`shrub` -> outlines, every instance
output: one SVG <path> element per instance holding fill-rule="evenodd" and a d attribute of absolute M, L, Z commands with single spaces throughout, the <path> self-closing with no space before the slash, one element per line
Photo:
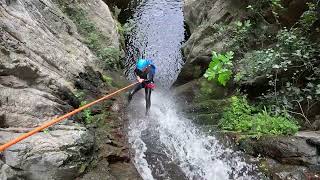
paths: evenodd
<path fill-rule="evenodd" d="M 209 80 L 217 80 L 218 83 L 224 86 L 226 86 L 227 83 L 230 79 L 232 75 L 232 69 L 233 65 L 231 61 L 233 58 L 233 52 L 231 51 L 225 54 L 219 54 L 214 51 L 213 51 L 212 55 L 212 59 L 206 72 L 203 76 Z"/>
<path fill-rule="evenodd" d="M 247 100 L 244 97 L 240 98 L 235 96 L 231 98 L 231 106 L 224 112 L 223 117 L 219 125 L 222 129 L 226 130 L 239 132 L 257 137 L 259 137 L 262 135 L 289 135 L 294 134 L 298 131 L 299 127 L 295 122 L 287 117 L 278 115 L 279 116 L 273 116 L 265 110 L 260 110 L 248 104 Z"/>

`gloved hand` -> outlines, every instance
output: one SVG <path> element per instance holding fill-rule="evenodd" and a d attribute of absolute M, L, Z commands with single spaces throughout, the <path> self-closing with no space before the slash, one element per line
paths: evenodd
<path fill-rule="evenodd" d="M 138 78 L 137 77 L 137 81 L 140 83 L 144 82 L 144 79 Z"/>

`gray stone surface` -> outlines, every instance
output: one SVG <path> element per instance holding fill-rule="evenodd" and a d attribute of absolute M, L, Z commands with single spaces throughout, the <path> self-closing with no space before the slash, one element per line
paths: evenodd
<path fill-rule="evenodd" d="M 106 46 L 113 47 L 117 49 L 119 49 L 120 44 L 119 41 L 119 36 L 117 28 L 117 21 L 113 18 L 108 6 L 101 0 L 88 0 L 84 1 L 78 1 L 77 6 L 81 8 L 87 12 L 88 16 L 87 16 L 89 20 L 95 24 L 98 30 L 108 38 L 108 40 L 104 42 Z"/>
<path fill-rule="evenodd" d="M 4 151 L 3 155 L 5 160 L 5 165 L 2 166 L 10 173 L 10 167 L 19 170 L 20 175 L 27 179 L 70 179 L 76 177 L 81 166 L 87 164 L 90 155 L 90 151 L 94 143 L 94 137 L 86 128 L 79 126 L 68 126 L 60 125 L 45 133 L 43 132 L 36 134 L 13 146 Z M 0 144 L 20 135 L 22 134 L 16 132 L 19 130 L 9 129 L 0 129 L 1 136 L 0 137 Z M 23 132 L 24 130 L 20 128 L 19 132 Z M 9 173 L 4 173 L 3 176 Z M 25 129 L 26 131 L 30 129 Z"/>
<path fill-rule="evenodd" d="M 99 96 L 98 87 L 103 83 L 102 76 L 101 63 L 83 42 L 83 38 L 78 34 L 76 26 L 59 8 L 55 1 L 49 0 L 0 0 L 0 136 L 0 145 L 46 121 L 71 110 L 80 104 L 74 94 L 79 87 L 86 89 L 94 96 Z M 94 135 L 81 125 L 70 120 L 66 120 L 60 125 L 56 125 L 47 133 L 39 133 L 13 146 L 0 155 L 2 161 L 0 165 L 1 170 L 0 179 L 8 179 L 21 177 L 25 179 L 71 179 L 79 174 L 79 170 L 89 162 L 94 144 Z M 116 22 L 112 17 L 108 7 L 102 0 L 88 0 L 84 1 L 73 1 L 74 5 L 82 8 L 87 12 L 89 20 L 95 24 L 98 30 L 102 32 L 108 39 L 105 43 L 109 47 L 119 48 L 119 42 Z"/>
<path fill-rule="evenodd" d="M 65 92 L 70 95 L 74 88 L 72 81 L 82 72 L 86 71 L 85 67 L 88 66 L 98 70 L 96 66 L 97 62 L 96 58 L 84 44 L 78 40 L 78 36 L 73 24 L 51 1 L 35 1 L 1 1 L 0 12 L 1 13 L 0 20 L 1 25 L 0 34 L 1 41 L 0 46 L 1 49 L 0 54 L 0 94 L 2 122 L 6 126 L 16 126 L 31 127 L 51 118 L 60 113 L 71 109 L 70 105 L 61 97 L 60 92 Z"/>
<path fill-rule="evenodd" d="M 239 0 L 184 0 L 184 12 L 185 20 L 191 32 L 191 36 L 188 40 L 183 47 L 183 52 L 186 59 L 186 63 L 183 68 L 175 84 L 178 85 L 183 84 L 192 80 L 200 77 L 206 70 L 208 65 L 211 60 L 211 55 L 213 50 L 218 52 L 223 51 L 229 39 L 228 35 L 222 35 L 218 33 L 215 25 L 222 23 L 228 24 L 235 21 L 242 16 L 243 12 L 243 8 L 245 8 L 244 2 Z"/>
<path fill-rule="evenodd" d="M 297 136 L 287 137 L 261 137 L 259 140 L 247 139 L 240 142 L 240 147 L 248 153 L 253 155 L 257 155 L 259 154 L 263 156 L 268 157 L 275 159 L 283 164 L 294 165 L 306 165 L 304 166 L 317 165 L 318 163 L 318 157 L 319 155 L 315 146 L 309 144 L 307 141 L 310 137 L 305 135 L 301 136 L 306 132 L 299 132 Z"/>
<path fill-rule="evenodd" d="M 19 179 L 17 180 L 21 179 L 17 176 L 18 173 L 14 171 L 11 167 L 5 164 L 4 163 L 4 162 L 0 160 L 0 178 L 1 180 L 14 179 Z"/>

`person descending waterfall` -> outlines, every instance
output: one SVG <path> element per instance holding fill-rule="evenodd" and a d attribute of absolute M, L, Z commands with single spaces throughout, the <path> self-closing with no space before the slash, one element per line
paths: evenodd
<path fill-rule="evenodd" d="M 145 90 L 146 110 L 146 115 L 147 115 L 150 109 L 151 105 L 151 92 L 155 87 L 154 81 L 153 79 L 155 74 L 156 68 L 152 61 L 148 59 L 139 59 L 136 64 L 136 67 L 134 71 L 135 74 L 138 82 L 139 82 L 130 92 L 128 98 L 129 104 L 132 99 L 133 95 L 141 89 L 144 88 Z"/>

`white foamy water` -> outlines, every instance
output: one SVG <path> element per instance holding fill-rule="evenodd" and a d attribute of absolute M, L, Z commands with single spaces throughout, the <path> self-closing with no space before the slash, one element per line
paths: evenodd
<path fill-rule="evenodd" d="M 134 151 L 134 162 L 137 169 L 144 180 L 161 179 L 183 180 L 185 179 L 198 180 L 250 179 L 260 179 L 254 169 L 254 166 L 246 163 L 240 154 L 222 146 L 216 138 L 203 132 L 187 118 L 180 114 L 175 104 L 174 99 L 167 90 L 156 89 L 152 94 L 152 104 L 150 116 L 146 118 L 145 113 L 144 90 L 136 94 L 133 101 L 127 111 L 129 122 L 129 130 L 128 135 L 131 146 Z M 157 67 L 155 78 L 157 86 L 168 90 L 176 79 L 184 62 L 182 58 L 181 48 L 185 37 L 184 21 L 182 9 L 184 0 L 132 0 L 131 10 L 134 12 L 130 20 L 132 27 L 126 38 L 127 48 L 126 74 L 129 79 L 135 80 L 133 72 L 135 65 L 135 60 L 140 57 L 151 58 Z"/>
<path fill-rule="evenodd" d="M 131 105 L 128 116 L 130 121 L 129 130 L 129 140 L 135 152 L 134 162 L 139 172 L 145 180 L 156 179 L 154 176 L 162 176 L 157 173 L 159 169 L 166 171 L 162 166 L 166 166 L 166 164 L 174 164 L 184 173 L 185 177 L 181 177 L 181 179 L 194 179 L 213 180 L 236 179 L 260 179 L 249 175 L 249 173 L 255 172 L 255 167 L 246 163 L 242 157 L 237 153 L 228 148 L 223 147 L 216 138 L 200 131 L 190 120 L 178 114 L 173 100 L 170 95 L 157 92 L 152 94 L 152 110 L 149 117 L 144 117 L 144 99 L 141 97 L 136 97 L 135 105 Z M 153 159 L 150 159 L 145 155 L 149 147 L 158 153 L 166 156 L 166 161 L 160 166 L 155 163 Z M 170 179 L 171 173 L 162 179 Z"/>

